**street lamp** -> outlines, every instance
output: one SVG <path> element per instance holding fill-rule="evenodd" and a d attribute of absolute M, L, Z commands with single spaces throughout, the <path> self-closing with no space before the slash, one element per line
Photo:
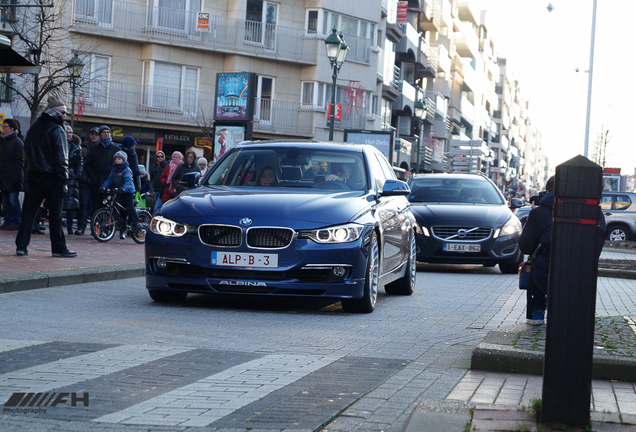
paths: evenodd
<path fill-rule="evenodd" d="M 333 141 L 334 126 L 335 120 L 335 106 L 336 84 L 338 73 L 346 57 L 348 49 L 341 32 L 338 36 L 335 26 L 332 30 L 332 34 L 325 39 L 325 45 L 328 58 L 333 69 L 332 79 L 333 81 L 331 103 L 330 118 L 329 141 Z"/>
<path fill-rule="evenodd" d="M 421 126 L 423 121 L 426 116 L 426 108 L 424 103 L 419 99 L 414 105 L 414 109 L 418 124 L 419 136 L 419 142 L 417 148 L 416 173 L 420 173 L 421 149 L 423 138 L 422 128 Z"/>
<path fill-rule="evenodd" d="M 596 23 L 596 16 L 597 0 L 593 0 L 593 11 L 592 22 L 591 35 L 590 54 L 589 65 L 588 88 L 587 100 L 586 119 L 585 135 L 584 152 L 584 156 L 588 157 L 589 135 L 591 105 L 592 90 L 593 74 L 594 52 L 595 31 Z"/>
<path fill-rule="evenodd" d="M 76 85 L 76 81 L 81 75 L 84 65 L 81 59 L 80 60 L 76 51 L 74 56 L 67 64 L 71 80 L 72 88 L 71 122 L 70 124 L 72 129 L 74 126 L 74 117 L 75 101 Z"/>

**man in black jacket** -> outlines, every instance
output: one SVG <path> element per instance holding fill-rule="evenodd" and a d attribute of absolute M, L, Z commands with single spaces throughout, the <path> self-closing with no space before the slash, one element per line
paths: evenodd
<path fill-rule="evenodd" d="M 554 200 L 554 187 L 555 179 L 553 175 L 546 183 L 546 192 L 535 208 L 530 211 L 527 222 L 519 239 L 520 250 L 525 254 L 531 255 L 537 251 L 536 256 L 532 263 L 530 282 L 527 292 L 527 308 L 526 313 L 527 323 L 533 325 L 540 325 L 544 323 L 547 293 L 553 216 L 552 215 Z"/>
<path fill-rule="evenodd" d="M 94 212 L 103 207 L 103 196 L 99 189 L 107 179 L 111 171 L 113 158 L 115 153 L 121 150 L 120 146 L 112 142 L 111 135 L 111 129 L 104 125 L 99 127 L 98 131 L 99 135 L 99 142 L 89 150 L 86 160 L 84 162 L 84 170 L 89 180 L 91 190 L 92 204 L 92 211 Z"/>
<path fill-rule="evenodd" d="M 26 173 L 28 188 L 24 201 L 19 230 L 15 241 L 17 255 L 28 255 L 27 247 L 29 244 L 34 220 L 41 203 L 45 198 L 49 211 L 49 226 L 52 255 L 56 257 L 76 257 L 77 253 L 68 250 L 63 233 L 61 211 L 62 201 L 67 191 L 68 173 L 68 145 L 63 127 L 66 110 L 64 103 L 55 97 L 49 96 L 47 107 L 27 133 L 24 146 L 26 163 Z"/>
<path fill-rule="evenodd" d="M 92 213 L 92 199 L 89 179 L 85 169 L 83 169 L 79 179 L 80 206 L 78 220 L 78 227 L 74 235 L 84 235 L 85 230 L 88 218 Z M 96 126 L 90 129 L 88 136 L 81 145 L 82 160 L 86 161 L 89 151 L 99 143 L 99 130 Z"/>

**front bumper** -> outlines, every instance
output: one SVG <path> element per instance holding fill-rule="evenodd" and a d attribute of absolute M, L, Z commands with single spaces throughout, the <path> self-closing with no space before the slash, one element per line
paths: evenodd
<path fill-rule="evenodd" d="M 522 255 L 518 245 L 518 234 L 500 237 L 495 239 L 491 237 L 485 240 L 476 242 L 461 242 L 463 243 L 480 244 L 481 248 L 481 252 L 450 252 L 444 251 L 443 247 L 444 243 L 459 243 L 450 241 L 446 242 L 440 240 L 434 237 L 421 234 L 416 234 L 417 254 L 417 262 L 453 264 L 477 264 L 492 265 L 519 262 Z"/>
<path fill-rule="evenodd" d="M 149 232 L 145 241 L 146 264 L 146 286 L 148 290 L 174 291 L 198 293 L 221 293 L 257 295 L 345 298 L 360 299 L 363 293 L 368 250 L 368 236 L 363 236 L 356 242 L 337 244 L 318 244 L 308 239 L 295 238 L 287 248 L 272 250 L 261 250 L 247 247 L 223 248 L 209 246 L 202 243 L 196 234 L 188 234 L 178 238 L 160 236 Z M 221 252 L 254 253 L 276 253 L 278 257 L 278 268 L 235 267 L 210 264 L 212 251 Z"/>

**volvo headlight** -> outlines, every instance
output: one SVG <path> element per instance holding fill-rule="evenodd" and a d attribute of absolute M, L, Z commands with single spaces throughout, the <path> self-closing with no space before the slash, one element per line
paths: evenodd
<path fill-rule="evenodd" d="M 150 226 L 151 231 L 155 234 L 170 237 L 180 237 L 184 235 L 187 231 L 187 227 L 185 224 L 181 224 L 160 216 L 155 216 L 152 220 Z"/>
<path fill-rule="evenodd" d="M 416 223 L 415 226 L 415 230 L 417 234 L 420 234 L 425 236 L 429 238 L 430 234 L 428 230 L 425 226 L 421 225 L 420 225 Z"/>
<path fill-rule="evenodd" d="M 519 235 L 521 234 L 523 228 L 518 218 L 513 215 L 500 230 L 497 230 L 494 237 L 512 235 L 516 233 Z"/>
<path fill-rule="evenodd" d="M 362 233 L 364 226 L 356 224 L 347 224 L 344 225 L 309 231 L 304 231 L 298 234 L 300 238 L 309 238 L 317 243 L 341 243 L 352 242 L 358 240 Z"/>

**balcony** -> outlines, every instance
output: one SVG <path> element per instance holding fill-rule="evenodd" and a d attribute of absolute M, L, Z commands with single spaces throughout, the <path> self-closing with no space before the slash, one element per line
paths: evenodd
<path fill-rule="evenodd" d="M 393 103 L 392 110 L 401 112 L 408 111 L 410 115 L 414 115 L 414 105 L 416 98 L 416 91 L 414 87 L 406 81 L 402 80 L 399 83 L 399 95 Z"/>
<path fill-rule="evenodd" d="M 346 43 L 349 48 L 346 59 L 348 61 L 356 61 L 368 63 L 369 62 L 370 52 L 372 40 L 369 38 L 361 37 L 351 34 L 343 33 L 344 37 Z"/>
<path fill-rule="evenodd" d="M 419 47 L 420 36 L 410 23 L 408 23 L 402 26 L 405 30 L 404 35 L 395 46 L 396 60 L 403 62 L 407 62 L 414 63 L 417 59 L 417 54 Z"/>
<path fill-rule="evenodd" d="M 474 121 L 475 115 L 475 108 L 472 102 L 469 101 L 467 97 L 463 96 L 461 100 L 461 117 L 467 122 L 472 125 Z"/>
<path fill-rule="evenodd" d="M 439 32 L 441 27 L 442 15 L 441 9 L 436 0 L 424 0 L 424 14 L 420 21 L 420 28 L 419 30 L 424 32 L 428 31 L 435 32 Z"/>
<path fill-rule="evenodd" d="M 205 92 L 136 84 L 114 81 L 92 80 L 90 84 L 78 90 L 77 94 L 83 93 L 85 99 L 84 116 L 93 116 L 104 118 L 120 119 L 197 127 L 210 126 L 213 122 L 213 114 L 215 110 L 214 92 Z M 313 111 L 301 108 L 300 103 L 275 100 L 255 100 L 254 131 L 278 134 L 312 137 L 314 132 L 313 127 Z M 71 89 L 65 89 L 67 106 L 71 105 Z"/>
<path fill-rule="evenodd" d="M 462 22 L 461 24 L 460 31 L 455 33 L 455 42 L 457 54 L 462 57 L 477 58 L 479 51 L 479 40 L 471 23 Z"/>
<path fill-rule="evenodd" d="M 75 6 L 70 30 L 88 34 L 142 42 L 166 43 L 191 48 L 252 56 L 306 64 L 316 64 L 318 44 L 315 36 L 307 36 L 304 29 L 280 26 L 219 16 L 210 16 L 210 28 L 208 32 L 197 31 L 197 11 L 189 11 L 151 6 L 115 0 L 75 0 Z"/>

